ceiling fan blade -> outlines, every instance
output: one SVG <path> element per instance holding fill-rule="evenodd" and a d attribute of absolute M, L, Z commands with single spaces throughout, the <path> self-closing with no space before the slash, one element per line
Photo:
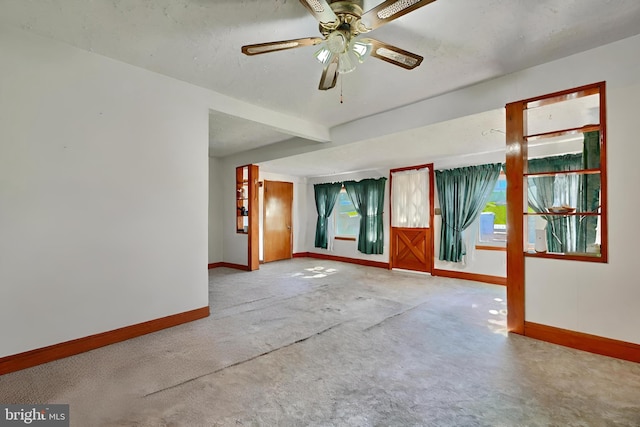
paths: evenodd
<path fill-rule="evenodd" d="M 428 5 L 436 0 L 387 0 L 374 8 L 364 13 L 361 18 L 362 22 L 370 29 L 375 29 L 404 15 L 419 8 Z"/>
<path fill-rule="evenodd" d="M 360 40 L 364 43 L 369 43 L 373 46 L 370 55 L 382 60 L 409 70 L 416 68 L 421 64 L 423 57 L 391 45 L 379 41 L 374 39 L 367 38 Z"/>
<path fill-rule="evenodd" d="M 319 22 L 324 23 L 328 23 L 335 22 L 339 19 L 326 0 L 299 0 Z"/>
<path fill-rule="evenodd" d="M 318 37 L 307 37 L 309 38 L 304 38 L 289 40 L 256 44 L 242 46 L 242 52 L 247 55 L 255 55 L 277 51 L 296 48 L 306 46 L 316 45 L 324 41 L 324 38 Z"/>
<path fill-rule="evenodd" d="M 323 69 L 323 71 L 318 89 L 321 90 L 328 90 L 335 87 L 337 81 L 338 73 L 338 69 L 339 61 L 336 55 L 331 62 Z"/>

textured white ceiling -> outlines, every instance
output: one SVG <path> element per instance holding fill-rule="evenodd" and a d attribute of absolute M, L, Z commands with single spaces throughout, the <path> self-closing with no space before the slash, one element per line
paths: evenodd
<path fill-rule="evenodd" d="M 284 171 L 292 175 L 312 177 L 334 175 L 344 173 L 376 169 L 382 170 L 416 164 L 416 159 L 429 159 L 429 162 L 438 162 L 440 167 L 454 167 L 472 165 L 479 155 L 485 155 L 488 162 L 503 161 L 505 144 L 505 109 L 498 109 L 454 120 L 437 123 L 432 125 L 397 133 L 390 138 L 386 136 L 365 140 L 312 152 L 270 161 L 260 164 L 261 170 L 275 173 Z M 470 153 L 475 157 L 472 161 L 467 158 Z"/>
<path fill-rule="evenodd" d="M 379 169 L 383 170 L 417 164 L 416 159 L 426 159 L 437 164 L 439 168 L 459 167 L 475 164 L 481 159 L 487 162 L 503 162 L 505 158 L 505 108 L 485 112 L 396 133 L 392 137 L 386 136 L 369 139 L 312 152 L 269 161 L 260 164 L 261 170 L 275 173 L 285 171 L 292 175 L 312 177 Z M 579 127 L 586 123 L 599 123 L 599 96 L 592 95 L 529 110 L 527 118 L 530 133 L 534 133 Z M 569 145 L 573 150 L 575 141 L 581 150 L 582 136 L 566 135 L 529 143 L 529 154 L 533 157 L 570 152 L 565 150 Z"/>
<path fill-rule="evenodd" d="M 209 140 L 215 142 L 215 144 L 210 144 L 210 157 L 223 157 L 238 152 L 239 146 L 243 150 L 248 150 L 260 147 L 292 138 L 292 135 L 287 134 L 277 130 L 272 129 L 263 124 L 215 111 L 210 111 L 209 116 Z"/>
<path fill-rule="evenodd" d="M 326 92 L 317 90 L 322 66 L 313 59 L 314 46 L 250 57 L 240 54 L 241 45 L 319 35 L 317 22 L 297 0 L 0 0 L 0 25 L 11 25 L 91 51 L 207 88 L 239 100 L 327 128 L 426 99 L 450 91 L 595 47 L 640 33 L 640 0 L 439 0 L 371 32 L 372 37 L 424 56 L 425 60 L 416 70 L 408 71 L 373 58 L 360 65 L 355 72 L 342 76 L 337 88 Z M 280 126 L 246 122 L 228 115 L 212 112 L 211 146 L 213 155 L 221 156 L 290 138 Z M 379 1 L 364 0 L 366 11 Z M 339 103 L 341 86 L 345 103 Z"/>

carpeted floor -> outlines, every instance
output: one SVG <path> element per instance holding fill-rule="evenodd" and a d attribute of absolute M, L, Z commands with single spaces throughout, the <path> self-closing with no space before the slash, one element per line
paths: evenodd
<path fill-rule="evenodd" d="M 298 259 L 262 265 L 260 271 L 249 273 L 222 268 L 209 271 L 211 317 L 55 362 L 0 377 L 0 403 L 70 403 L 72 426 L 547 426 L 640 426 L 640 365 L 595 355 L 505 333 L 505 287 L 311 259 Z"/>

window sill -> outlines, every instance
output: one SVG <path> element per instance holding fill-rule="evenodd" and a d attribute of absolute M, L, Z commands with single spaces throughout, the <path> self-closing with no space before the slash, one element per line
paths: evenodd
<path fill-rule="evenodd" d="M 506 253 L 506 246 L 502 246 L 484 245 L 476 245 L 475 248 L 476 250 L 480 250 L 499 251 L 505 251 Z"/>
<path fill-rule="evenodd" d="M 524 252 L 525 257 L 554 259 L 576 261 L 580 261 L 602 263 L 607 263 L 607 259 L 601 254 L 570 253 L 564 254 L 560 253 L 540 252 Z"/>
<path fill-rule="evenodd" d="M 356 238 L 354 237 L 336 236 L 335 235 L 334 240 L 352 241 L 356 241 Z"/>

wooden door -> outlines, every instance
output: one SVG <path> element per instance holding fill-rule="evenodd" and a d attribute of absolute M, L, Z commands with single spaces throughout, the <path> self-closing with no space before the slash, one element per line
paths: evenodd
<path fill-rule="evenodd" d="M 264 210 L 263 233 L 263 254 L 264 262 L 268 262 L 273 261 L 292 258 L 292 214 L 293 192 L 293 183 L 288 182 L 270 181 L 264 180 Z"/>
<path fill-rule="evenodd" d="M 390 203 L 391 207 L 391 249 L 390 264 L 391 268 L 396 268 L 430 273 L 433 269 L 433 240 L 432 236 L 434 211 L 433 206 L 434 181 L 433 164 L 428 164 L 404 168 L 394 169 L 390 171 L 391 191 Z M 428 182 L 425 188 L 412 194 L 417 197 L 410 203 L 402 197 L 394 202 L 393 192 L 394 174 L 409 171 L 418 171 L 428 169 Z M 413 227 L 393 226 L 396 222 L 393 213 L 408 214 L 406 202 L 414 207 L 422 204 L 426 205 L 428 223 L 421 227 Z"/>
<path fill-rule="evenodd" d="M 407 228 L 393 227 L 391 231 L 391 236 L 392 242 L 391 246 L 392 254 L 392 268 L 396 268 L 426 272 L 431 272 L 431 228 Z"/>

